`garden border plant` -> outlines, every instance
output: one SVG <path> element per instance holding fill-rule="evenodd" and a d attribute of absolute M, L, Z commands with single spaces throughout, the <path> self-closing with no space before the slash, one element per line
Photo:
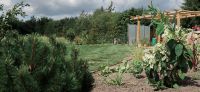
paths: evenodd
<path fill-rule="evenodd" d="M 163 43 L 158 43 L 152 48 L 154 49 L 146 50 L 145 52 L 144 59 L 143 57 L 144 68 L 146 75 L 147 76 L 150 83 L 158 89 L 160 89 L 168 87 L 177 87 L 181 82 L 181 81 L 185 79 L 185 72 L 186 74 L 189 69 L 192 69 L 194 61 L 193 63 L 192 59 L 193 55 L 192 56 L 192 51 L 186 44 L 186 42 L 187 30 L 180 27 L 176 27 L 175 19 L 175 15 L 172 23 L 170 23 L 168 16 L 167 16 L 162 12 L 151 5 L 150 7 L 149 5 L 149 9 L 152 15 L 153 15 L 152 24 L 157 26 L 156 30 L 156 34 L 158 35 L 162 35 L 163 39 Z M 155 18 L 158 14 L 161 18 L 160 20 L 156 20 Z"/>
<path fill-rule="evenodd" d="M 114 68 L 110 68 L 109 66 L 105 66 L 101 68 L 102 70 L 100 72 L 101 76 L 102 76 L 105 83 L 111 85 L 115 85 L 119 86 L 124 84 L 123 81 L 123 74 L 129 72 L 130 72 L 131 68 L 131 67 L 128 62 L 127 60 L 124 60 L 122 64 L 123 65 L 119 65 Z M 116 76 L 111 78 L 110 75 L 112 74 L 116 74 Z"/>

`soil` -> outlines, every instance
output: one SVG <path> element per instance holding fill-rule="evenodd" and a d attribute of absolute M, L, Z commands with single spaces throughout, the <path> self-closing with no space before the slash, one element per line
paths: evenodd
<path fill-rule="evenodd" d="M 179 87 L 177 89 L 173 88 L 169 88 L 162 90 L 155 91 L 154 88 L 155 87 L 150 86 L 150 84 L 148 82 L 147 78 L 146 78 L 144 73 L 141 74 L 143 75 L 140 75 L 144 77 L 139 78 L 139 79 L 133 76 L 133 74 L 127 73 L 123 74 L 123 85 L 118 86 L 116 85 L 110 85 L 107 83 L 105 83 L 105 77 L 101 76 L 99 72 L 99 71 L 94 72 L 93 75 L 93 76 L 95 80 L 93 90 L 92 88 L 91 92 L 200 92 L 200 65 L 198 68 L 199 70 L 196 72 L 191 71 L 185 76 L 187 76 L 183 82 L 181 86 L 180 84 Z M 119 65 L 123 63 L 121 61 L 121 63 L 111 66 L 110 67 L 110 68 L 114 68 Z M 124 60 L 130 61 L 132 60 L 131 56 L 129 56 Z M 116 77 L 116 74 L 114 73 L 110 75 L 110 78 L 112 78 Z"/>
<path fill-rule="evenodd" d="M 136 78 L 131 74 L 129 73 L 123 74 L 123 85 L 119 86 L 114 85 L 110 85 L 106 83 L 105 83 L 104 79 L 106 79 L 97 73 L 96 73 L 92 75 L 95 79 L 94 87 L 93 88 L 91 92 L 155 92 L 153 87 L 149 85 L 147 80 L 146 77 L 140 78 L 141 79 Z M 156 91 L 159 92 L 200 92 L 200 80 L 193 80 L 189 77 L 186 78 L 186 79 L 180 87 L 176 89 L 174 88 L 170 88 L 162 90 Z M 195 73 L 189 73 L 188 76 L 190 76 Z M 115 76 L 115 74 L 111 74 L 111 78 Z M 144 74 L 143 76 L 145 76 Z"/>

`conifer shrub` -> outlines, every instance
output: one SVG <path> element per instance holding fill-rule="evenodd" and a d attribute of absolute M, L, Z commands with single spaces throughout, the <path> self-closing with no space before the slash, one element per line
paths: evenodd
<path fill-rule="evenodd" d="M 16 33 L 10 33 L 5 36 L 1 39 L 0 46 L 0 92 L 87 92 L 91 88 L 94 81 L 92 76 L 88 69 L 88 65 L 87 62 L 78 58 L 78 50 L 71 47 L 68 43 L 68 41 L 63 38 L 48 37 L 42 36 L 35 34 L 23 36 L 19 35 Z M 68 55 L 71 58 L 67 58 Z M 70 55 L 71 52 L 71 57 Z"/>

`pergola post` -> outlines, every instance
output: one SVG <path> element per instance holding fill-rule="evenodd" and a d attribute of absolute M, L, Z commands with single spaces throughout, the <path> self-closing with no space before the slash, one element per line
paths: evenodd
<path fill-rule="evenodd" d="M 158 43 L 162 42 L 161 41 L 161 35 L 158 35 Z"/>
<path fill-rule="evenodd" d="M 180 27 L 181 24 L 180 19 L 180 13 L 178 11 L 176 15 L 177 23 L 177 27 Z"/>
<path fill-rule="evenodd" d="M 140 18 L 138 16 L 137 23 L 137 36 L 136 34 L 137 38 L 136 37 L 137 44 L 140 44 Z"/>
<path fill-rule="evenodd" d="M 161 42 L 161 38 L 160 34 L 158 35 L 157 36 L 157 42 L 160 43 Z M 161 20 L 161 15 L 159 15 L 161 14 L 157 15 L 159 20 Z"/>

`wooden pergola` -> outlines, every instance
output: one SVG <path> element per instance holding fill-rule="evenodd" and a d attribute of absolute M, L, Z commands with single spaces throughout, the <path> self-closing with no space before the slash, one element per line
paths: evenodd
<path fill-rule="evenodd" d="M 181 19 L 187 18 L 196 17 L 200 16 L 200 11 L 195 11 L 181 10 L 178 10 L 174 11 L 169 11 L 171 12 L 165 11 L 164 14 L 170 18 L 168 19 L 173 19 L 174 17 L 175 15 L 176 17 L 177 26 L 180 26 L 181 22 Z M 151 15 L 144 15 L 142 16 L 131 16 L 131 20 L 137 20 L 137 33 L 136 38 L 137 36 L 136 40 L 139 45 L 140 43 L 140 20 L 143 19 L 152 19 L 153 16 Z M 154 18 L 159 19 L 160 19 L 160 15 L 158 15 Z M 161 39 L 159 35 L 157 41 L 160 42 L 160 38 Z"/>

